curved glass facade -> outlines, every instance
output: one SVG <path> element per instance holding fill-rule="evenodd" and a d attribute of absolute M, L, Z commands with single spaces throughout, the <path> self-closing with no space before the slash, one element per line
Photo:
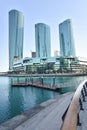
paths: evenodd
<path fill-rule="evenodd" d="M 41 23 L 37 23 L 39 24 L 35 24 L 35 34 L 36 48 L 36 57 L 50 57 L 51 54 L 50 47 L 51 49 L 50 44 L 51 44 L 50 39 L 50 27 L 48 25 Z"/>
<path fill-rule="evenodd" d="M 22 13 L 16 10 L 11 10 L 9 13 L 9 70 L 11 70 L 13 66 L 13 64 L 14 58 L 19 59 L 23 58 L 23 44 L 24 30 L 24 17 Z"/>
<path fill-rule="evenodd" d="M 70 19 L 67 19 L 67 20 L 60 24 L 59 25 L 59 30 L 60 44 L 60 55 L 63 56 L 73 56 L 74 58 L 75 54 L 75 50 L 74 41 L 73 34 L 72 23 Z"/>

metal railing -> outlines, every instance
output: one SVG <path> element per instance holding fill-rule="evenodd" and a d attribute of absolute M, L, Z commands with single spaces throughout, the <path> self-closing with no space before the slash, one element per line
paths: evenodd
<path fill-rule="evenodd" d="M 63 116 L 62 117 L 63 122 L 60 130 L 76 130 L 77 129 L 77 125 L 81 125 L 80 118 L 79 114 L 80 110 L 84 110 L 83 106 L 83 102 L 85 102 L 85 96 L 87 96 L 87 79 L 85 80 L 81 83 L 80 84 L 77 89 L 71 101 L 71 102 L 65 112 Z"/>

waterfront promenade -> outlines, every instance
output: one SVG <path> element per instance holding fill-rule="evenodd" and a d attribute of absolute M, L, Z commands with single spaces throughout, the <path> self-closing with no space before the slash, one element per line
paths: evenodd
<path fill-rule="evenodd" d="M 83 102 L 83 106 L 84 110 L 80 111 L 79 115 L 80 119 L 81 126 L 77 126 L 77 130 L 87 130 L 87 95 L 85 98 L 85 102 Z"/>
<path fill-rule="evenodd" d="M 80 115 L 78 116 L 80 116 L 80 120 L 81 126 L 77 126 L 77 130 L 87 130 L 87 95 L 85 98 L 86 101 L 84 103 L 83 101 L 83 106 L 84 110 L 82 111 L 80 111 Z"/>
<path fill-rule="evenodd" d="M 58 77 L 69 76 L 87 76 L 87 73 L 56 73 L 44 74 L 46 73 L 40 74 L 14 74 L 4 73 L 0 73 L 0 76 L 13 77 L 43 77 L 41 76 L 46 77 L 53 77 L 53 76 L 57 77 L 60 76 Z"/>
<path fill-rule="evenodd" d="M 87 130 L 87 125 L 86 121 L 87 117 L 86 111 L 87 113 L 87 80 L 84 80 L 78 87 L 75 93 L 67 93 L 63 95 L 61 95 L 59 99 L 59 96 L 58 98 L 49 100 L 30 110 L 22 114 L 11 119 L 6 122 L 1 124 L 0 126 L 0 130 L 45 130 L 43 129 L 47 130 Z M 65 117 L 64 119 L 63 116 L 69 105 L 70 103 L 70 106 Z M 78 122 L 77 124 L 78 120 L 77 116 L 79 112 L 79 124 Z M 73 129 L 72 125 L 73 126 L 75 126 L 75 128 Z M 61 127 L 61 125 L 63 126 L 65 127 Z M 81 98 L 81 103 L 80 101 Z M 73 124 L 74 122 L 74 125 Z M 61 129 L 62 128 L 64 129 Z"/>
<path fill-rule="evenodd" d="M 70 92 L 62 95 L 61 96 L 54 99 L 51 99 L 47 101 L 42 103 L 36 107 L 35 107 L 28 111 L 23 113 L 22 114 L 15 117 L 5 122 L 0 125 L 0 130 L 87 130 L 87 80 L 84 80 L 78 87 L 75 93 Z"/>
<path fill-rule="evenodd" d="M 62 125 L 61 130 L 87 130 L 87 119 L 86 121 L 87 117 L 87 79 L 85 80 L 79 84 L 78 88 L 77 89 L 74 94 L 69 107 L 67 111 L 66 115 L 64 119 L 64 121 Z"/>
<path fill-rule="evenodd" d="M 43 103 L 42 103 L 38 106 L 20 115 L 15 117 L 10 120 L 9 120 L 6 122 L 1 124 L 0 126 L 0 130 L 60 130 L 60 129 L 62 122 L 62 117 L 69 104 L 71 101 L 71 99 L 73 95 L 73 93 L 66 93 L 68 94 L 61 95 L 59 99 L 59 97 L 55 99 L 51 99 Z"/>

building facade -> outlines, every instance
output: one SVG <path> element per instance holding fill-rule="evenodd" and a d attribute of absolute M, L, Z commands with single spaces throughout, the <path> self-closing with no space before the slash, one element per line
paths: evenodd
<path fill-rule="evenodd" d="M 24 30 L 24 17 L 22 13 L 16 10 L 11 10 L 9 13 L 9 70 L 11 70 L 12 69 L 14 60 L 21 60 L 19 59 L 23 58 L 23 44 Z"/>
<path fill-rule="evenodd" d="M 60 56 L 71 56 L 75 57 L 76 56 L 75 53 L 74 39 L 73 36 L 72 21 L 69 19 L 66 20 L 62 23 L 59 24 L 59 31 L 60 45 Z"/>
<path fill-rule="evenodd" d="M 42 57 L 40 58 L 45 57 L 50 57 L 51 53 L 51 47 L 50 32 L 50 27 L 48 25 L 41 23 L 37 23 L 39 24 L 35 24 L 35 35 L 36 49 L 36 57 Z"/>
<path fill-rule="evenodd" d="M 36 52 L 31 52 L 31 57 L 34 58 L 36 57 Z"/>
<path fill-rule="evenodd" d="M 60 60 L 59 59 L 61 58 L 57 57 L 53 57 L 45 58 L 47 57 L 41 58 L 31 58 L 25 57 L 25 58 L 18 61 L 15 61 L 13 67 L 13 72 L 16 73 L 21 73 L 19 72 L 24 73 L 34 74 L 37 73 L 35 74 L 39 73 L 37 74 L 49 73 L 53 73 L 58 72 L 60 65 Z"/>

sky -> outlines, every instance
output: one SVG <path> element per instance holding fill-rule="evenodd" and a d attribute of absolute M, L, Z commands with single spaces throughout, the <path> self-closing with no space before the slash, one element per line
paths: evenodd
<path fill-rule="evenodd" d="M 59 24 L 65 20 L 68 19 L 72 19 L 73 24 L 73 28 L 75 43 L 76 52 L 76 56 L 85 57 L 87 57 L 87 14 L 87 0 L 0 0 L 0 72 L 7 71 L 9 67 L 8 68 L 9 58 L 9 54 L 8 45 L 9 41 L 8 36 L 9 36 L 8 31 L 8 21 L 9 23 L 8 16 L 8 12 L 13 9 L 14 9 L 18 10 L 22 12 L 24 16 L 24 34 L 23 57 L 30 57 L 31 55 L 31 51 L 35 51 L 35 24 L 41 22 L 46 24 L 50 26 L 51 32 L 51 56 L 55 55 L 54 54 L 55 49 L 56 50 L 60 51 L 59 40 Z"/>

